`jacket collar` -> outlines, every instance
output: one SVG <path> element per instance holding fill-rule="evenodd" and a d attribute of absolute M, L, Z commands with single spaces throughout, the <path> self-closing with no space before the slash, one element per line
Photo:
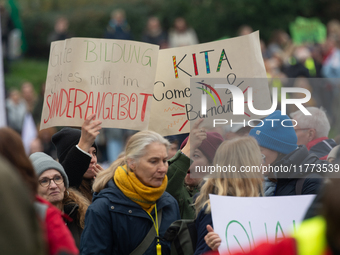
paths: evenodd
<path fill-rule="evenodd" d="M 311 148 L 312 147 L 319 143 L 320 142 L 324 141 L 322 140 L 326 140 L 329 138 L 327 137 L 322 137 L 315 139 L 309 142 L 306 146 L 309 151 Z"/>

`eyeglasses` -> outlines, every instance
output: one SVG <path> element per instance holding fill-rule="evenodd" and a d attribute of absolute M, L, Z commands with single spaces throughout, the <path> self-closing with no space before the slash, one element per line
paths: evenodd
<path fill-rule="evenodd" d="M 43 178 L 37 182 L 39 182 L 39 183 L 42 187 L 46 187 L 50 186 L 51 182 L 52 179 L 56 185 L 59 185 L 63 183 L 63 179 L 62 176 L 58 176 L 58 175 L 51 178 L 46 178 L 48 177 Z"/>

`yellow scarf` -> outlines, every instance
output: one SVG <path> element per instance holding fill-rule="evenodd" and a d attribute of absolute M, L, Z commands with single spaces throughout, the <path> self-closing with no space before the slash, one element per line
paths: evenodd
<path fill-rule="evenodd" d="M 156 188 L 154 187 L 149 187 L 142 184 L 133 172 L 126 170 L 128 166 L 124 165 L 125 166 L 119 166 L 116 170 L 113 178 L 117 186 L 123 193 L 127 197 L 134 202 L 140 205 L 147 212 L 151 213 L 154 207 L 156 202 L 162 195 L 166 189 L 168 180 L 166 174 L 161 186 Z"/>

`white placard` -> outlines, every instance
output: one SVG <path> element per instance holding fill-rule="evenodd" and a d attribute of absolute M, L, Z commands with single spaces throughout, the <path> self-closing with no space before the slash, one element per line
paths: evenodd
<path fill-rule="evenodd" d="M 221 237 L 222 241 L 219 251 L 224 253 L 237 250 L 246 252 L 263 242 L 275 242 L 280 240 L 284 237 L 290 236 L 296 229 L 301 222 L 308 208 L 316 195 L 287 196 L 271 197 L 235 197 L 227 196 L 209 195 L 210 199 L 212 214 L 212 218 L 215 232 Z"/>
<path fill-rule="evenodd" d="M 190 121 L 186 115 L 187 106 L 195 99 L 191 99 L 192 91 L 190 87 L 190 78 L 224 78 L 226 83 L 237 86 L 244 91 L 247 87 L 241 82 L 245 78 L 267 78 L 266 72 L 261 52 L 259 36 L 259 30 L 251 34 L 228 39 L 177 48 L 163 49 L 159 51 L 153 99 L 150 118 L 149 129 L 157 132 L 165 136 L 170 135 L 181 134 L 190 132 Z M 254 91 L 254 101 L 258 101 L 262 102 L 262 109 L 269 109 L 271 101 L 268 84 Z M 232 117 L 232 112 L 230 112 L 228 117 Z"/>

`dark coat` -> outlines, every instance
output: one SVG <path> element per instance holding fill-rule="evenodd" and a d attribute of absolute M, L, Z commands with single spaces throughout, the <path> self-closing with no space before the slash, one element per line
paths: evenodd
<path fill-rule="evenodd" d="M 312 153 L 317 154 L 315 155 L 319 157 L 318 158 L 323 160 L 327 160 L 327 157 L 331 150 L 337 145 L 335 141 L 333 139 L 329 139 L 326 137 L 320 137 L 322 138 L 315 139 L 310 142 L 306 145 L 308 150 Z"/>
<path fill-rule="evenodd" d="M 314 154 L 308 152 L 306 146 L 302 145 L 279 161 L 273 166 L 285 166 L 290 168 L 290 172 L 285 173 L 281 172 L 281 171 L 277 173 L 277 182 L 276 189 L 274 195 L 277 196 L 292 195 L 296 195 L 296 185 L 298 178 L 305 178 L 302 188 L 301 194 L 317 194 L 319 188 L 323 181 L 322 176 L 322 172 L 318 172 L 316 167 L 324 164 L 328 166 L 329 164 L 327 161 L 321 160 Z M 314 170 L 311 165 L 306 165 L 308 164 L 315 164 Z"/>
<path fill-rule="evenodd" d="M 203 208 L 199 213 L 197 216 L 195 223 L 197 231 L 197 242 L 196 249 L 194 255 L 197 255 L 204 254 L 209 251 L 211 251 L 210 247 L 205 242 L 204 238 L 208 233 L 206 227 L 209 223 L 213 228 L 212 218 L 211 213 L 207 214 L 205 214 L 205 208 Z"/>
<path fill-rule="evenodd" d="M 66 221 L 66 224 L 72 235 L 75 241 L 76 245 L 79 250 L 80 246 L 80 240 L 83 229 L 80 226 L 79 221 L 77 217 L 79 207 L 77 204 L 73 203 L 69 203 L 64 206 L 64 213 L 68 215 L 72 220 L 73 221 Z"/>
<path fill-rule="evenodd" d="M 105 188 L 100 193 L 94 193 L 93 201 L 86 212 L 85 221 L 85 227 L 81 239 L 81 254 L 105 254 L 128 255 L 141 243 L 146 235 L 153 226 L 153 222 L 147 213 L 136 203 L 132 201 L 124 195 L 116 185 L 113 180 L 110 180 Z M 166 191 L 156 202 L 158 212 L 162 208 L 162 219 L 160 229 L 160 237 L 163 237 L 170 224 L 176 220 L 180 219 L 180 216 L 177 201 L 169 194 Z M 161 239 L 162 255 L 170 254 L 170 242 L 166 242 Z M 156 254 L 156 239 L 153 242 L 144 254 Z M 155 218 L 154 211 L 150 214 Z"/>

